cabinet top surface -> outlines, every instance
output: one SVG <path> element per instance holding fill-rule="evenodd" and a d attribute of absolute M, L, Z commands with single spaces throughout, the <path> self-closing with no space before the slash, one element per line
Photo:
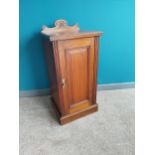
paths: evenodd
<path fill-rule="evenodd" d="M 44 35 L 49 37 L 50 41 L 63 40 L 65 40 L 77 38 L 92 37 L 99 36 L 103 33 L 102 32 L 88 31 L 80 31 L 80 29 L 77 24 L 73 25 L 74 26 L 69 26 L 67 25 L 67 21 L 65 20 L 57 20 L 55 23 L 55 27 L 51 28 L 46 27 L 48 26 L 43 26 L 42 29 L 41 33 Z"/>
<path fill-rule="evenodd" d="M 50 35 L 49 37 L 50 41 L 63 40 L 73 39 L 80 38 L 90 37 L 101 36 L 102 34 L 102 32 L 90 31 L 78 31 L 80 32 L 68 33 L 67 33 L 59 35 Z"/>

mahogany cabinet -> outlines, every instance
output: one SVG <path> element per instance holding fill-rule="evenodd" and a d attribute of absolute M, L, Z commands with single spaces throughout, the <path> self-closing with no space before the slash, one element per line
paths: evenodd
<path fill-rule="evenodd" d="M 46 55 L 48 64 L 49 77 L 51 82 L 51 95 L 52 101 L 55 106 L 59 116 L 60 124 L 64 124 L 89 114 L 97 111 L 98 108 L 96 102 L 97 75 L 98 57 L 98 50 L 99 36 L 103 33 L 99 32 L 87 32 L 76 30 L 75 29 L 71 30 L 72 27 L 65 26 L 70 32 L 66 31 L 64 24 L 59 27 L 56 24 L 57 28 L 53 30 L 55 31 L 50 33 L 53 29 L 48 28 L 46 36 L 48 36 L 45 42 L 46 51 Z M 61 30 L 64 32 L 58 32 L 55 30 Z"/>

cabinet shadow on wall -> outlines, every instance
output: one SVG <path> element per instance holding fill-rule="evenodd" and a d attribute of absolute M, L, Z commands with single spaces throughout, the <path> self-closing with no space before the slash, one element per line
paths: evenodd
<path fill-rule="evenodd" d="M 26 58 L 28 62 L 29 66 L 27 67 L 31 70 L 29 71 L 31 78 L 31 82 L 34 88 L 34 89 L 49 88 L 49 83 L 48 72 L 46 60 L 45 54 L 44 50 L 45 50 L 44 44 L 44 40 L 43 35 L 39 32 L 37 33 L 36 33 L 27 41 L 26 46 L 26 54 L 27 58 Z"/>

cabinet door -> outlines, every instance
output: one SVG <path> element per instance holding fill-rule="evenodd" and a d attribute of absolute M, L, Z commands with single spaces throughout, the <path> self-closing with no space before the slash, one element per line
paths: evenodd
<path fill-rule="evenodd" d="M 63 104 L 65 111 L 65 113 L 71 113 L 79 111 L 88 107 L 93 104 L 93 87 L 95 87 L 96 83 L 96 81 L 94 84 L 94 38 L 81 38 L 83 39 L 79 39 L 60 41 L 58 42 L 60 70 L 60 79 L 62 95 Z"/>

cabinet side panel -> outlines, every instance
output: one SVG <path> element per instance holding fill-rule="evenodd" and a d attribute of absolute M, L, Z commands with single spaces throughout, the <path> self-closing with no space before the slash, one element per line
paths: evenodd
<path fill-rule="evenodd" d="M 61 109 L 60 103 L 60 99 L 59 88 L 58 81 L 57 66 L 57 61 L 55 60 L 55 56 L 56 57 L 54 52 L 55 50 L 54 51 L 54 47 L 53 43 L 48 40 L 46 40 L 45 43 L 45 50 L 46 56 L 48 67 L 48 71 L 49 77 L 51 88 L 51 94 L 52 100 L 59 111 L 61 115 L 64 112 Z"/>
<path fill-rule="evenodd" d="M 62 116 L 66 114 L 66 108 L 64 104 L 63 105 L 64 99 L 64 97 L 62 91 L 61 76 L 60 65 L 60 61 L 61 61 L 59 57 L 58 44 L 59 41 L 54 41 L 52 42 L 53 48 L 54 59 L 55 65 L 56 76 L 57 84 L 57 99 L 58 97 L 57 105 L 60 115 Z"/>

